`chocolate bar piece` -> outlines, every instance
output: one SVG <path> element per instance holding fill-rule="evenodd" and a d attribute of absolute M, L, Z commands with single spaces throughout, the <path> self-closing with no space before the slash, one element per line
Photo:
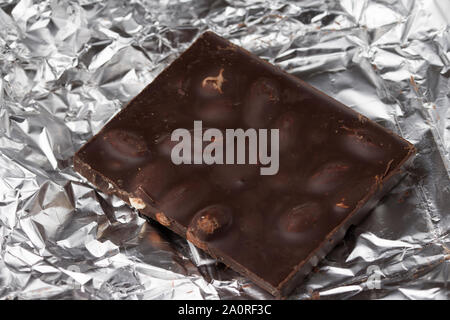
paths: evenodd
<path fill-rule="evenodd" d="M 286 296 L 334 245 L 342 239 L 349 226 L 358 222 L 396 181 L 400 168 L 416 151 L 411 144 L 295 77 L 210 32 L 206 32 L 121 111 L 96 135 L 75 154 L 74 168 L 104 192 L 116 194 L 141 212 L 182 236 L 217 259 L 249 278 L 275 296 Z M 246 134 L 242 142 L 227 148 L 236 138 L 232 131 Z M 245 152 L 238 155 L 241 146 Z"/>

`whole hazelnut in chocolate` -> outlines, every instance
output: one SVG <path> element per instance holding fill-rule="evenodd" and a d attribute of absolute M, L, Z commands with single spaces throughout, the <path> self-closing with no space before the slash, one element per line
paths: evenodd
<path fill-rule="evenodd" d="M 246 97 L 244 106 L 243 107 L 243 118 L 244 122 L 248 127 L 257 128 L 265 128 L 275 117 L 278 111 L 278 104 L 280 100 L 279 93 L 278 83 L 274 80 L 266 78 L 259 78 L 250 85 L 249 91 Z"/>
<path fill-rule="evenodd" d="M 204 180 L 194 178 L 180 182 L 167 191 L 167 192 L 162 198 L 160 202 L 160 211 L 168 217 L 179 221 L 184 224 L 188 224 L 192 216 L 199 208 L 205 200 L 210 192 L 210 187 Z"/>
<path fill-rule="evenodd" d="M 193 129 L 189 129 L 191 140 L 191 145 L 190 152 L 186 154 L 181 155 L 183 161 L 182 165 L 185 164 L 189 164 L 188 168 L 199 168 L 205 165 L 204 160 L 199 164 L 194 164 L 194 159 L 196 158 L 203 159 L 203 151 L 212 141 L 203 139 L 203 134 L 208 128 L 204 126 L 201 136 L 196 135 Z M 172 151 L 175 146 L 181 142 L 179 141 L 172 141 L 170 133 L 162 136 L 157 142 L 156 148 L 158 153 L 164 157 L 171 158 Z M 203 147 L 196 150 L 193 146 L 198 143 Z"/>
<path fill-rule="evenodd" d="M 353 130 L 346 133 L 342 138 L 341 142 L 343 146 L 350 153 L 362 160 L 373 162 L 377 161 L 386 157 L 386 150 L 382 147 L 382 143 L 375 141 L 368 133 L 363 130 Z"/>
<path fill-rule="evenodd" d="M 265 179 L 269 188 L 274 191 L 284 191 L 289 190 L 292 188 L 296 178 L 295 175 L 290 172 L 286 170 L 282 170 L 284 171 L 279 171 L 276 175 L 266 176 Z"/>
<path fill-rule="evenodd" d="M 133 132 L 119 129 L 113 129 L 106 132 L 103 137 L 103 141 L 98 141 L 98 153 L 108 159 L 104 165 L 107 168 L 112 171 L 118 171 L 128 169 L 137 166 L 151 159 L 151 153 L 143 137 Z"/>
<path fill-rule="evenodd" d="M 284 211 L 280 216 L 279 221 L 279 225 L 280 231 L 283 237 L 289 240 L 297 240 L 304 237 L 304 235 L 313 230 L 316 226 L 316 224 L 321 217 L 322 213 L 322 209 L 320 205 L 314 202 L 307 202 L 302 204 L 291 207 Z"/>
<path fill-rule="evenodd" d="M 168 187 L 173 183 L 176 178 L 175 168 L 167 162 L 161 160 L 157 160 L 147 164 L 138 171 L 135 177 L 131 180 L 130 187 L 129 186 L 130 191 L 136 193 L 136 191 L 144 193 L 144 198 L 146 196 L 156 201 Z"/>
<path fill-rule="evenodd" d="M 206 247 L 206 243 L 211 241 L 219 240 L 223 237 L 226 237 L 226 233 L 233 223 L 233 217 L 232 210 L 228 207 L 219 204 L 215 204 L 207 207 L 197 212 L 191 221 L 188 228 L 187 235 L 188 240 L 195 244 L 197 246 L 204 249 Z"/>
<path fill-rule="evenodd" d="M 108 151 L 113 157 L 117 157 L 129 159 L 137 159 L 142 158 L 148 156 L 150 152 L 144 139 L 140 136 L 132 132 L 118 129 L 113 129 L 106 132 L 103 138 L 107 143 L 108 147 L 109 145 Z"/>
<path fill-rule="evenodd" d="M 222 127 L 231 127 L 236 119 L 238 115 L 235 107 L 232 102 L 231 98 L 225 97 L 220 97 L 218 98 L 198 101 L 194 108 L 194 111 L 199 120 L 203 120 L 205 124 L 209 126 Z"/>
<path fill-rule="evenodd" d="M 318 194 L 327 194 L 332 191 L 336 189 L 341 185 L 344 180 L 350 169 L 349 165 L 343 162 L 329 162 L 322 166 L 317 170 L 313 174 L 308 180 L 307 187 L 307 191 Z"/>
<path fill-rule="evenodd" d="M 279 148 L 280 152 L 286 152 L 292 149 L 295 145 L 297 141 L 298 137 L 298 132 L 300 128 L 299 117 L 295 112 L 288 111 L 277 118 L 274 124 L 274 128 L 279 129 Z"/>

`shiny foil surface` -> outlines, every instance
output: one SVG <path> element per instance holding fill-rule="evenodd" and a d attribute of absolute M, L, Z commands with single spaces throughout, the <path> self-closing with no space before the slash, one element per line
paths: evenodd
<path fill-rule="evenodd" d="M 101 193 L 73 170 L 72 157 L 78 149 L 182 52 L 204 31 L 211 30 L 295 75 L 414 143 L 418 152 L 405 177 L 361 224 L 349 230 L 346 237 L 313 271 L 289 298 L 294 299 L 449 299 L 450 257 L 450 1 L 439 0 L 217 1 L 200 0 L 120 1 L 73 0 L 68 1 L 0 1 L 0 299 L 271 299 L 270 295 L 230 269 L 225 267 L 157 223 L 147 221 L 119 199 Z"/>

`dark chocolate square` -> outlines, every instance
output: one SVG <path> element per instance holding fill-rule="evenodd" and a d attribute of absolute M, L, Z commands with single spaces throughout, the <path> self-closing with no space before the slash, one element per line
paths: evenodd
<path fill-rule="evenodd" d="M 411 144 L 314 88 L 214 34 L 207 31 L 201 37 L 136 97 L 95 136 L 75 154 L 74 168 L 103 191 L 117 195 L 134 206 L 143 214 L 153 218 L 277 296 L 288 294 L 311 269 L 344 235 L 349 226 L 363 217 L 395 182 L 401 167 L 416 150 Z M 279 171 L 274 175 L 261 175 L 262 164 L 174 164 L 171 158 L 172 147 L 171 134 L 177 128 L 193 129 L 194 121 L 202 120 L 203 129 L 216 128 L 224 132 L 228 129 L 279 129 Z"/>

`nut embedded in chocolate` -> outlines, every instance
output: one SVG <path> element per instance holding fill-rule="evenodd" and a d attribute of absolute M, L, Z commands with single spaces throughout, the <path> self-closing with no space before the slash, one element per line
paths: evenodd
<path fill-rule="evenodd" d="M 277 191 L 279 192 L 291 190 L 296 187 L 293 185 L 298 177 L 288 170 L 282 170 L 277 173 L 277 174 L 270 176 L 266 176 L 268 187 L 273 191 Z"/>
<path fill-rule="evenodd" d="M 106 132 L 103 138 L 112 148 L 109 149 L 111 156 L 114 156 L 130 158 L 141 158 L 147 156 L 149 152 L 149 150 L 145 141 L 142 137 L 132 132 L 118 129 L 113 129 Z"/>
<path fill-rule="evenodd" d="M 376 143 L 373 139 L 368 133 L 361 130 L 352 130 L 346 134 L 342 137 L 342 144 L 345 149 L 359 158 L 366 161 L 374 162 L 380 159 L 382 159 L 386 156 L 385 151 L 380 143 L 381 142 Z"/>
<path fill-rule="evenodd" d="M 155 215 L 156 220 L 161 224 L 166 227 L 170 226 L 171 222 L 170 221 L 167 217 L 163 212 L 157 212 Z"/>
<path fill-rule="evenodd" d="M 212 61 L 211 65 L 196 65 L 192 67 L 194 72 L 189 76 L 193 79 L 190 84 L 190 93 L 197 99 L 204 99 L 204 100 L 217 98 L 227 96 L 229 89 L 230 85 L 233 86 L 233 81 L 229 81 L 226 70 L 223 66 L 219 65 Z"/>
<path fill-rule="evenodd" d="M 298 141 L 298 133 L 300 128 L 299 117 L 294 111 L 289 111 L 284 113 L 276 119 L 273 127 L 279 129 L 279 152 L 285 152 L 291 150 L 292 152 L 292 148 Z"/>
<path fill-rule="evenodd" d="M 214 90 L 215 90 L 221 94 L 223 93 L 222 89 L 222 85 L 225 80 L 223 76 L 224 69 L 222 68 L 221 68 L 218 75 L 216 76 L 209 76 L 203 79 L 202 84 L 201 83 L 202 87 L 203 88 L 209 91 Z"/>
<path fill-rule="evenodd" d="M 205 208 L 196 213 L 189 225 L 187 232 L 187 239 L 200 248 L 206 248 L 206 243 L 224 236 L 224 234 L 231 225 L 233 220 L 232 212 L 230 208 L 223 205 L 215 204 Z"/>
<path fill-rule="evenodd" d="M 102 138 L 103 141 L 97 141 L 98 147 L 96 151 L 107 158 L 105 162 L 105 167 L 112 171 L 119 171 L 128 169 L 145 162 L 151 158 L 151 153 L 143 137 L 133 132 L 119 129 L 113 129 L 107 131 Z"/>
<path fill-rule="evenodd" d="M 308 202 L 298 205 L 294 206 L 286 210 L 281 214 L 280 219 L 280 225 L 282 234 L 286 236 L 291 239 L 295 239 L 297 235 L 310 231 L 314 228 L 318 220 L 321 218 L 322 212 L 321 206 L 319 204 L 312 202 Z"/>
<path fill-rule="evenodd" d="M 266 78 L 259 78 L 251 84 L 250 88 L 243 107 L 243 121 L 248 127 L 257 128 L 267 128 L 270 122 L 276 115 L 278 111 L 279 97 L 279 91 L 277 82 L 274 80 Z"/>
<path fill-rule="evenodd" d="M 212 126 L 226 128 L 233 125 L 236 120 L 238 116 L 237 110 L 233 104 L 232 100 L 228 97 L 218 97 L 220 98 L 205 100 L 201 100 L 197 102 L 194 108 L 198 119 L 202 120 L 208 126 Z"/>
<path fill-rule="evenodd" d="M 190 218 L 205 200 L 210 192 L 210 188 L 206 182 L 200 179 L 193 178 L 189 180 L 183 181 L 173 187 L 164 195 L 160 201 L 160 208 L 163 213 L 170 218 L 185 223 L 190 220 Z"/>
<path fill-rule="evenodd" d="M 174 168 L 167 162 L 159 160 L 149 163 L 139 170 L 135 177 L 132 180 L 129 188 L 131 192 L 135 193 L 139 189 L 143 192 L 149 197 L 153 199 L 158 199 L 167 188 L 173 183 L 176 178 L 176 173 Z"/>
<path fill-rule="evenodd" d="M 145 208 L 146 206 L 146 205 L 142 199 L 137 197 L 130 197 L 129 199 L 130 205 L 136 209 L 141 210 Z"/>
<path fill-rule="evenodd" d="M 204 166 L 205 162 L 198 163 L 194 163 L 196 158 L 203 159 L 203 151 L 211 142 L 211 141 L 203 139 L 203 134 L 208 128 L 202 128 L 202 135 L 196 135 L 193 129 L 188 130 L 191 138 L 190 145 L 190 152 L 185 153 L 181 152 L 182 163 L 187 164 L 192 164 L 191 169 L 195 167 L 197 168 Z M 172 141 L 172 138 L 170 134 L 165 134 L 167 135 L 162 136 L 157 143 L 157 149 L 159 154 L 165 157 L 172 162 L 172 154 L 173 150 L 176 145 L 180 144 L 180 141 Z M 194 146 L 197 144 L 201 144 L 203 148 L 196 149 Z"/>
<path fill-rule="evenodd" d="M 345 176 L 349 171 L 350 167 L 348 164 L 341 162 L 332 162 L 324 165 L 320 168 L 309 178 L 307 186 L 307 191 L 320 194 L 325 194 L 334 190 L 340 186 L 344 181 Z"/>

